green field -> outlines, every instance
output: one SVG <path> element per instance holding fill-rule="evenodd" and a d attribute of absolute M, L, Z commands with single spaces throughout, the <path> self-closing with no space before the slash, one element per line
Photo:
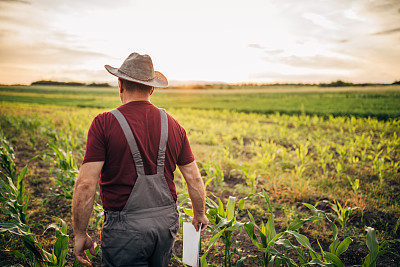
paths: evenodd
<path fill-rule="evenodd" d="M 166 108 L 181 108 L 214 109 L 219 110 L 223 109 L 234 110 L 248 113 L 253 112 L 268 114 L 278 112 L 282 114 L 296 115 L 301 114 L 323 116 L 340 116 L 375 117 L 381 120 L 400 117 L 400 86 L 383 86 L 334 88 L 328 89 L 315 86 L 303 86 L 299 87 L 275 86 L 277 87 L 234 89 L 211 89 L 195 90 L 173 89 L 158 89 L 154 95 L 152 102 L 158 106 Z M 0 86 L 0 101 L 45 104 L 51 104 L 63 106 L 80 107 L 112 108 L 119 105 L 118 89 L 113 87 L 97 88 L 86 87 L 46 86 Z"/>
<path fill-rule="evenodd" d="M 289 266 L 363 266 L 374 266 L 371 259 L 379 254 L 376 266 L 399 266 L 400 242 L 400 86 L 334 88 L 330 89 L 313 86 L 289 87 L 252 88 L 188 90 L 177 89 L 157 90 L 152 98 L 153 104 L 167 109 L 185 128 L 207 188 L 210 228 L 202 238 L 202 254 L 209 266 L 235 266 L 243 261 L 245 266 L 267 266 L 266 262 L 280 259 Z M 54 230 L 43 232 L 48 225 L 60 218 L 66 222 L 64 245 L 56 247 L 66 253 L 67 266 L 72 266 L 72 230 L 70 208 L 74 180 L 84 154 L 88 127 L 95 116 L 120 104 L 117 88 L 107 88 L 32 86 L 0 86 L 1 185 L 0 246 L 0 260 L 28 265 L 32 253 L 26 244 L 29 230 L 46 251 L 51 251 L 55 243 Z M 179 207 L 182 221 L 189 220 L 190 208 L 188 204 L 184 180 L 178 171 L 175 179 L 179 195 Z M 89 231 L 98 244 L 101 224 L 101 209 L 96 205 Z M 175 256 L 170 266 L 184 266 L 179 262 L 182 255 L 182 237 L 180 233 L 174 248 Z M 7 175 L 17 185 L 14 195 L 7 191 Z M 18 176 L 35 154 L 40 156 L 30 162 L 22 183 Z M 24 201 L 23 196 L 29 196 L 29 201 Z M 99 256 L 93 261 L 99 265 Z M 4 248 L 18 253 L 5 252 Z M 390 251 L 381 255 L 378 251 Z M 252 229 L 258 234 L 252 235 Z"/>

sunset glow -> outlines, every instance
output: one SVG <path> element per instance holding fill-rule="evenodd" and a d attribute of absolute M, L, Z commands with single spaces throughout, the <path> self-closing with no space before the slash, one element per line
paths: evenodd
<path fill-rule="evenodd" d="M 382 82 L 389 83 L 400 79 L 400 2 L 396 0 L 370 1 L 358 0 L 352 1 L 336 0 L 274 1 L 270 0 L 230 1 L 131 1 L 125 0 L 117 1 L 93 0 L 83 1 L 35 0 L 0 0 L 0 83 L 7 84 L 21 83 L 28 84 L 35 80 L 48 79 L 67 81 L 110 82 L 116 80 L 103 69 L 106 63 L 118 68 L 129 53 L 134 51 L 151 55 L 156 69 L 162 72 L 170 80 L 181 80 L 237 82 L 322 82 L 340 79 L 355 82 Z"/>

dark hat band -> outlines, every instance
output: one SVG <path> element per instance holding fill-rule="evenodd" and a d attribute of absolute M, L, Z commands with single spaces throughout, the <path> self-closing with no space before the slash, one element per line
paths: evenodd
<path fill-rule="evenodd" d="M 155 76 L 151 77 L 153 78 L 147 79 L 142 79 L 135 77 L 133 77 L 120 69 L 118 69 L 118 73 L 119 72 L 133 79 L 143 81 L 150 81 L 155 79 Z"/>

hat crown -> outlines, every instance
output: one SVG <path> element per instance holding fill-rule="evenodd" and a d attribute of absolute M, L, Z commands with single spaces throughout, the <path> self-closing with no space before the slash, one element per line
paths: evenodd
<path fill-rule="evenodd" d="M 155 74 L 153 64 L 151 59 L 149 55 L 145 54 L 146 55 L 141 55 L 135 52 L 135 53 L 130 54 L 126 60 L 123 63 L 119 69 L 121 72 L 135 79 L 146 81 L 151 80 L 155 78 Z"/>

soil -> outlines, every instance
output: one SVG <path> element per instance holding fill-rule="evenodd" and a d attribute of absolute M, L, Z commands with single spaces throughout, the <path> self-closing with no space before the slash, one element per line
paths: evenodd
<path fill-rule="evenodd" d="M 38 158 L 30 163 L 29 167 L 33 172 L 26 176 L 25 183 L 27 190 L 30 195 L 29 211 L 31 215 L 29 220 L 35 223 L 35 227 L 32 226 L 33 231 L 37 236 L 39 240 L 47 251 L 51 251 L 54 243 L 54 230 L 50 230 L 43 234 L 44 227 L 56 221 L 55 217 L 61 218 L 67 222 L 68 226 L 68 235 L 70 236 L 69 247 L 69 251 L 67 257 L 67 266 L 71 266 L 74 260 L 73 251 L 73 237 L 71 215 L 71 201 L 55 197 L 48 197 L 51 187 L 55 187 L 50 170 L 52 167 L 47 163 L 42 161 Z M 364 212 L 363 216 L 357 216 L 351 219 L 351 226 L 361 230 L 367 225 L 381 231 L 387 232 L 395 227 L 397 219 L 391 214 L 379 211 L 369 210 Z M 365 242 L 353 241 L 350 245 L 347 251 L 340 256 L 345 266 L 361 265 L 364 259 L 369 252 Z M 234 235 L 244 256 L 249 255 L 260 255 L 243 229 L 241 232 L 237 231 Z M 30 159 L 32 155 L 37 154 L 37 149 L 26 146 L 16 150 L 16 163 L 20 171 Z M 224 261 L 222 250 L 221 243 L 217 242 L 207 257 L 208 263 L 217 266 L 224 266 Z M 389 252 L 379 258 L 377 262 L 377 266 L 381 266 L 396 267 L 400 266 L 400 259 Z M 239 184 L 245 184 L 245 180 L 240 174 L 230 174 L 225 176 L 225 186 L 232 189 Z M 177 257 L 182 258 L 182 239 L 178 237 L 173 250 Z M 227 190 L 218 191 L 209 190 L 208 194 L 210 197 L 213 193 L 225 200 L 232 192 Z M 89 233 L 95 243 L 100 244 L 100 232 L 96 229 L 90 229 Z M 389 250 L 394 253 L 400 255 L 400 242 L 390 244 Z M 312 226 L 302 229 L 301 233 L 309 237 L 316 229 Z M 0 259 L 5 260 L 14 261 L 12 256 L 4 252 L 0 252 Z M 322 239 L 318 241 L 326 252 L 330 243 L 328 240 Z M 257 261 L 248 259 L 243 266 L 261 266 Z M 92 261 L 94 266 L 100 266 L 101 262 L 100 255 L 97 255 Z M 315 239 L 310 238 L 310 241 L 315 250 L 319 251 L 318 245 Z M 178 260 L 173 259 L 169 266 L 183 266 Z M 239 219 L 244 221 L 248 220 L 245 213 L 240 213 Z M 208 231 L 202 238 L 202 240 L 208 240 L 212 237 Z M 400 238 L 398 230 L 390 239 L 394 240 Z M 278 218 L 286 215 L 282 212 L 276 212 L 274 217 Z M 329 207 L 322 204 L 317 208 L 328 211 Z M 47 204 L 43 205 L 39 200 L 48 198 Z M 293 259 L 297 258 L 293 252 L 288 253 Z M 277 232 L 285 231 L 277 225 Z M 246 196 L 240 194 L 235 196 L 239 199 Z M 200 254 L 204 252 L 206 245 L 204 242 L 202 251 Z M 37 147 L 45 147 L 45 144 L 38 144 Z M 237 255 L 234 255 L 233 261 L 237 261 Z M 305 207 L 299 204 L 299 210 Z M 260 218 L 256 218 L 258 224 L 261 220 Z M 339 238 L 343 241 L 343 236 Z"/>

